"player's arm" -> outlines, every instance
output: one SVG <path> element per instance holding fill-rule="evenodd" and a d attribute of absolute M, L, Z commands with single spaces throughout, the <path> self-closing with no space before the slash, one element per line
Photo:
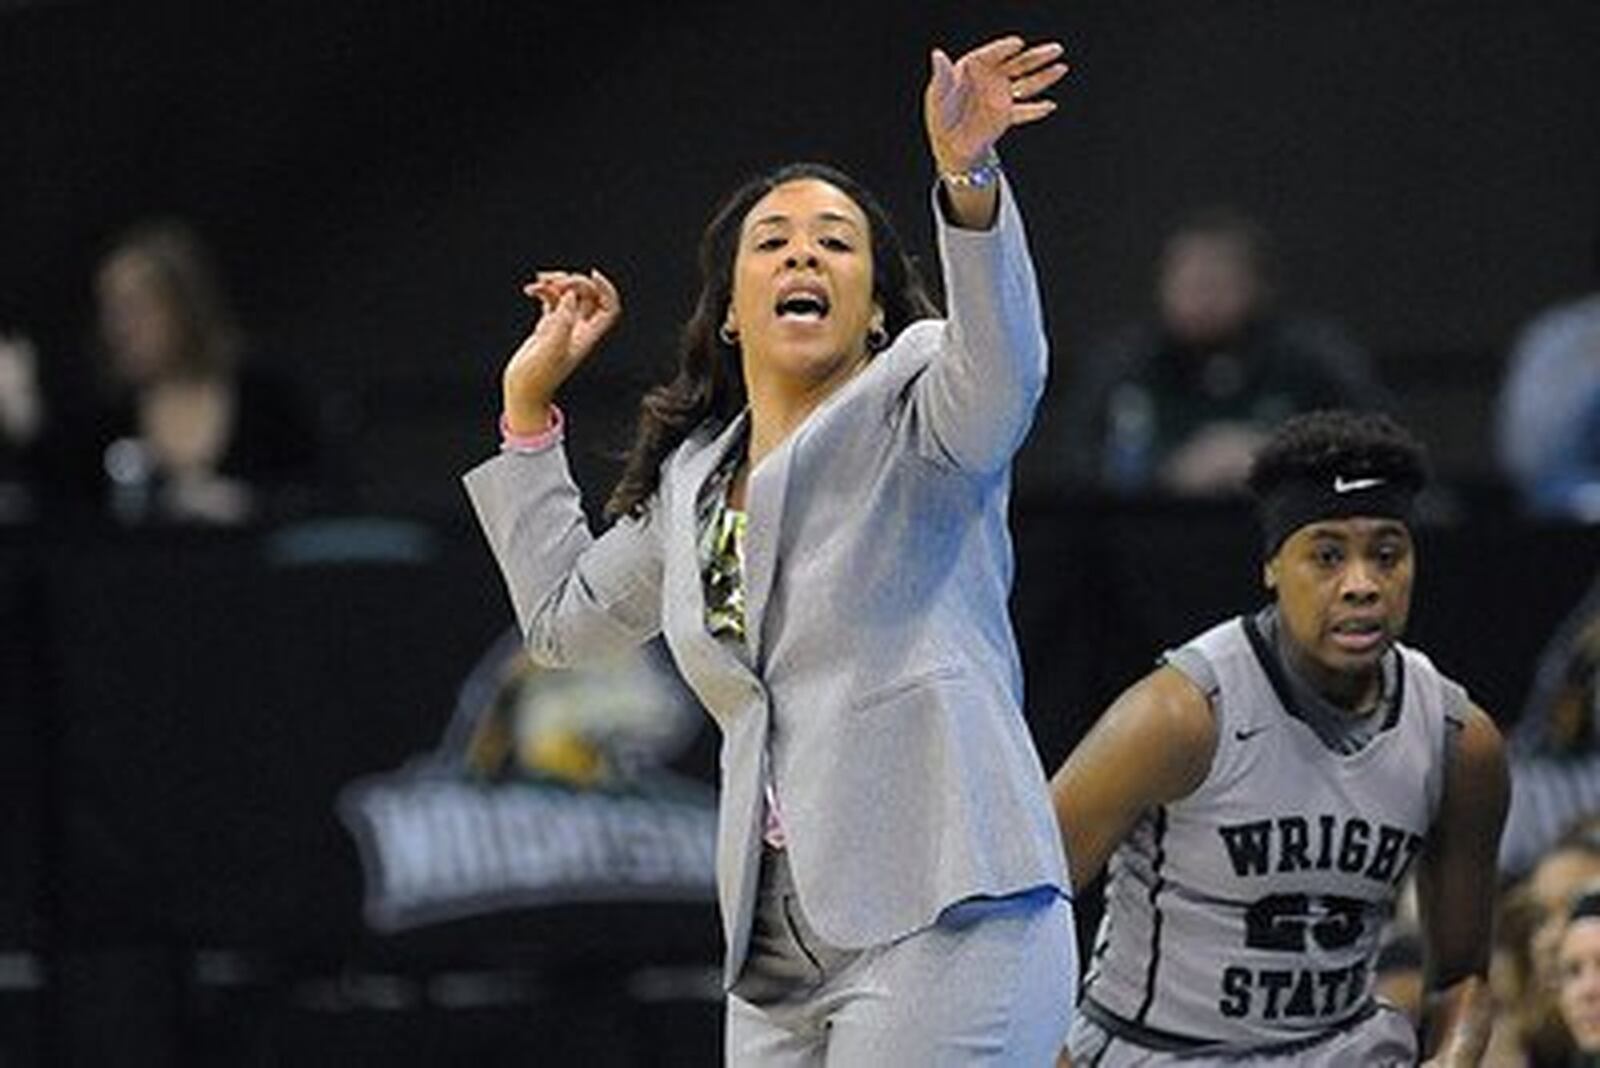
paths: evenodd
<path fill-rule="evenodd" d="M 1492 919 L 1497 886 L 1496 869 L 1499 840 L 1509 801 L 1509 778 L 1502 739 L 1491 718 L 1481 709 L 1471 705 L 1450 753 L 1440 807 L 1417 873 L 1425 962 L 1425 1022 L 1430 1065 L 1478 1065 L 1488 1041 L 1493 1013 L 1488 982 Z"/>
<path fill-rule="evenodd" d="M 1110 854 L 1144 811 L 1190 794 L 1205 779 L 1216 747 L 1216 723 L 1206 695 L 1186 676 L 1172 667 L 1161 667 L 1128 689 L 1108 708 L 1051 779 L 1051 791 L 1074 886 L 1077 891 L 1094 881 Z"/>

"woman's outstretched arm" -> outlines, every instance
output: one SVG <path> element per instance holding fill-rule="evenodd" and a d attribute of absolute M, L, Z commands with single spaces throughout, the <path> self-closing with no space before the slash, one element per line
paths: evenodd
<path fill-rule="evenodd" d="M 948 311 L 934 362 L 916 385 L 912 398 L 922 454 L 957 469 L 988 474 L 1007 467 L 1027 431 L 1045 382 L 1048 350 L 1036 282 L 1021 218 L 994 154 L 995 144 L 1014 126 L 1034 123 L 1052 114 L 1055 104 L 1038 96 L 1066 74 L 1059 43 L 1028 45 L 1019 37 L 1005 37 L 977 47 L 953 61 L 940 50 L 933 51 L 931 75 L 924 95 L 924 117 L 931 155 L 940 175 L 936 197 L 937 233 Z"/>

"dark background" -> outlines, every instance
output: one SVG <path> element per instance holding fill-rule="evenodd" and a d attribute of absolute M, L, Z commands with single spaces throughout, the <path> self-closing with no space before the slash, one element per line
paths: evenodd
<path fill-rule="evenodd" d="M 1289 304 L 1340 319 L 1370 348 L 1447 472 L 1479 475 L 1488 467 L 1488 404 L 1515 329 L 1546 304 L 1591 286 L 1591 241 L 1600 225 L 1600 11 L 1590 0 L 1440 0 L 1253 3 L 1248 0 L 944 4 L 689 2 L 657 5 L 437 2 L 117 3 L 0 1 L 0 328 L 35 334 L 62 389 L 82 384 L 92 262 L 119 228 L 149 214 L 186 216 L 211 238 L 259 352 L 322 391 L 368 504 L 397 509 L 458 507 L 453 476 L 491 443 L 498 367 L 529 319 L 516 284 L 539 264 L 601 265 L 619 282 L 629 312 L 612 345 L 568 390 L 581 475 L 606 484 L 630 427 L 637 388 L 658 377 L 693 292 L 692 246 L 717 199 L 749 173 L 798 156 L 836 161 L 880 191 L 915 248 L 930 249 L 920 98 L 930 44 L 960 50 L 1004 29 L 1064 40 L 1075 71 L 1056 93 L 1062 111 L 1003 145 L 1027 214 L 1057 353 L 1056 391 L 1086 340 L 1146 308 L 1152 258 L 1165 228 L 1191 207 L 1224 199 L 1260 216 L 1279 236 Z"/>
<path fill-rule="evenodd" d="M 498 368 L 530 318 L 516 284 L 539 264 L 600 265 L 619 282 L 629 311 L 614 340 L 564 397 L 579 477 L 598 495 L 614 473 L 639 388 L 658 377 L 694 290 L 692 247 L 717 198 L 751 172 L 800 156 L 839 162 L 878 190 L 915 248 L 931 249 L 920 97 L 931 43 L 957 51 L 1004 29 L 1063 39 L 1074 66 L 1052 121 L 1008 138 L 1004 153 L 1029 224 L 1062 384 L 1087 341 L 1147 307 L 1151 262 L 1165 228 L 1190 207 L 1224 199 L 1262 217 L 1279 237 L 1289 304 L 1339 318 L 1369 347 L 1450 481 L 1489 477 L 1489 408 L 1514 331 L 1538 309 L 1593 285 L 1591 244 L 1600 222 L 1600 7 L 1589 0 L 1260 3 L 1256 0 L 944 4 L 722 2 L 578 5 L 392 2 L 212 4 L 0 0 L 0 330 L 32 334 L 60 398 L 85 388 L 93 262 L 121 227 L 152 214 L 187 217 L 211 239 L 259 354 L 316 388 L 355 477 L 350 511 L 416 521 L 427 550 L 413 558 L 283 571 L 265 548 L 282 532 L 0 531 L 0 737 L 6 874 L 0 889 L 0 1064 L 93 1062 L 110 1047 L 141 1063 L 521 1063 L 704 1063 L 717 1038 L 715 1000 L 656 978 L 651 997 L 621 985 L 664 931 L 700 965 L 717 955 L 712 917 L 610 909 L 381 940 L 360 929 L 353 850 L 331 814 L 338 785 L 428 749 L 442 732 L 455 687 L 510 615 L 455 479 L 493 446 Z M 1153 653 L 1255 598 L 1254 536 L 1238 510 L 1047 500 L 1023 494 L 1017 506 L 1018 617 L 1035 739 L 1050 765 Z M 1508 513 L 1472 510 L 1424 535 L 1413 637 L 1505 723 L 1515 716 L 1539 645 L 1600 564 L 1592 530 L 1526 527 Z M 514 990 L 474 1011 L 442 1009 L 425 986 L 440 968 L 497 969 Z"/>
<path fill-rule="evenodd" d="M 384 543 L 346 528 L 343 545 L 403 544 L 405 551 L 306 555 L 308 542 L 338 546 L 338 525 L 376 521 L 329 519 L 236 530 L 0 530 L 0 960 L 0 1063 L 12 1068 L 52 1065 L 394 1065 L 415 1068 L 541 1064 L 628 1068 L 716 1063 L 720 1039 L 719 930 L 712 903 L 542 904 L 384 934 L 363 924 L 356 845 L 335 814 L 339 792 L 357 778 L 392 771 L 438 751 L 464 678 L 508 624 L 509 613 L 489 556 L 469 524 L 408 522 Z M 1257 601 L 1256 532 L 1243 509 L 1148 503 L 1110 508 L 1084 504 L 1028 510 L 1017 517 L 1018 586 L 1013 604 L 1027 677 L 1027 718 L 1044 765 L 1053 770 L 1102 706 L 1151 665 L 1154 653 Z M 1514 721 L 1540 647 L 1600 565 L 1600 540 L 1582 526 L 1531 527 L 1508 517 L 1422 530 L 1412 639 L 1505 724 Z M 716 734 L 709 722 L 674 767 L 711 781 L 716 773 Z M 1080 938 L 1090 935 L 1099 904 L 1092 893 L 1079 900 Z"/>

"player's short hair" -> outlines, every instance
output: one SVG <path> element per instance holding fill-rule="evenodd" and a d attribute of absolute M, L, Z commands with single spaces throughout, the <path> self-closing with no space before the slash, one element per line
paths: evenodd
<path fill-rule="evenodd" d="M 1428 466 L 1424 449 L 1412 435 L 1386 414 L 1339 409 L 1315 411 L 1291 417 L 1277 428 L 1256 455 L 1246 483 L 1257 502 L 1268 555 L 1274 554 L 1285 539 L 1301 526 L 1320 520 L 1370 515 L 1392 517 L 1409 523 L 1414 496 L 1428 483 Z"/>

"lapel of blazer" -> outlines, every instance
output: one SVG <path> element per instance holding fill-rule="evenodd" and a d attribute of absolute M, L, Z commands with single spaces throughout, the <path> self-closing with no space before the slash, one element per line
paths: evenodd
<path fill-rule="evenodd" d="M 688 612 L 680 633 L 688 633 L 699 658 L 717 663 L 719 674 L 732 670 L 745 680 L 751 677 L 750 669 L 706 629 L 704 592 L 699 562 L 699 534 L 697 518 L 699 495 L 705 483 L 730 448 L 742 439 L 748 416 L 747 412 L 737 417 L 712 440 L 684 457 L 673 478 L 673 502 L 668 544 L 688 547 L 690 566 L 671 569 L 673 575 L 665 592 L 671 606 L 680 606 Z M 750 593 L 747 588 L 747 614 Z M 751 622 L 747 616 L 747 634 Z"/>
<path fill-rule="evenodd" d="M 762 623 L 775 576 L 785 502 L 795 448 L 817 414 L 812 412 L 812 418 L 808 419 L 774 450 L 751 472 L 747 483 L 745 559 L 746 607 L 746 639 L 752 663 L 759 667 L 762 663 L 763 645 Z"/>

